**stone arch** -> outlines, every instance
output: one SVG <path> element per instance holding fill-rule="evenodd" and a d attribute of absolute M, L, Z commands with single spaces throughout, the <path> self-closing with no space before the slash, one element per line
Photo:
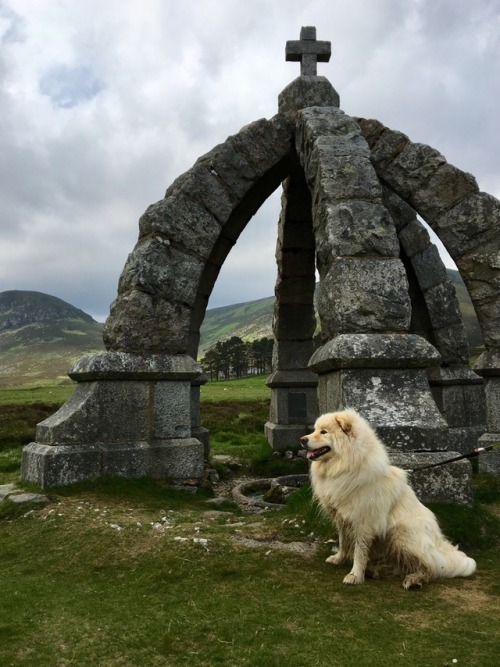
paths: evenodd
<path fill-rule="evenodd" d="M 223 262 L 249 220 L 287 175 L 294 160 L 293 139 L 293 126 L 286 117 L 279 115 L 270 120 L 262 120 L 252 123 L 199 159 L 191 169 L 177 179 L 167 190 L 164 198 L 148 208 L 139 221 L 139 238 L 136 246 L 128 258 L 119 281 L 117 298 L 114 302 L 104 328 L 104 341 L 108 351 L 141 352 L 197 355 L 200 328 L 210 295 Z"/>
<path fill-rule="evenodd" d="M 370 147 L 372 162 L 379 178 L 426 221 L 442 242 L 455 262 L 471 296 L 481 328 L 486 349 L 494 349 L 500 347 L 500 202 L 489 194 L 480 192 L 474 177 L 449 164 L 439 152 L 426 145 L 411 142 L 405 134 L 389 129 L 377 120 L 357 119 Z"/>
<path fill-rule="evenodd" d="M 201 158 L 169 187 L 163 200 L 149 207 L 139 223 L 139 240 L 126 263 L 104 332 L 107 352 L 78 360 L 69 375 L 79 382 L 74 394 L 57 413 L 37 427 L 37 441 L 23 450 L 23 478 L 47 486 L 107 475 L 167 477 L 173 479 L 200 478 L 203 472 L 203 444 L 192 434 L 191 385 L 202 373 L 195 361 L 200 327 L 215 280 L 228 252 L 253 214 L 280 182 L 287 178 L 286 202 L 308 189 L 310 213 L 302 220 L 312 233 L 320 276 L 318 307 L 325 342 L 304 367 L 310 329 L 299 340 L 282 334 L 284 312 L 311 312 L 312 298 L 308 288 L 286 303 L 287 286 L 301 275 L 293 270 L 278 275 L 277 294 L 284 299 L 276 307 L 277 359 L 283 370 L 310 373 L 305 383 L 311 389 L 311 370 L 319 375 L 320 411 L 349 405 L 372 411 L 373 422 L 389 446 L 397 450 L 446 447 L 447 427 L 431 397 L 425 370 L 440 363 L 435 347 L 411 331 L 411 308 L 406 271 L 400 257 L 398 234 L 383 197 L 383 183 L 434 227 L 461 269 L 473 297 L 487 344 L 498 354 L 498 287 L 491 247 L 497 249 L 498 201 L 478 192 L 473 178 L 449 166 L 434 150 L 412 143 L 374 121 L 354 120 L 338 109 L 338 96 L 327 80 L 312 73 L 299 77 L 280 96 L 278 116 L 251 124 Z M 282 268 L 286 267 L 293 221 L 290 208 L 283 216 Z M 476 210 L 480 220 L 472 234 L 467 228 L 467 214 Z M 287 365 L 287 354 L 298 342 L 301 359 Z M 291 396 L 296 378 L 283 386 L 277 378 L 276 387 Z M 489 413 L 499 396 L 491 391 Z M 491 269 L 481 290 L 486 264 Z M 488 211 L 496 216 L 491 226 L 488 222 Z M 476 257 L 479 269 L 469 267 Z M 491 316 L 487 304 L 496 306 Z M 499 416 L 488 425 L 496 427 Z"/>

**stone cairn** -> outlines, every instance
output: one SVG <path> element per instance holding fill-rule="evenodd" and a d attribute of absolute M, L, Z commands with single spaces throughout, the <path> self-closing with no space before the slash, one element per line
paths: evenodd
<path fill-rule="evenodd" d="M 149 207 L 139 221 L 139 240 L 126 262 L 104 330 L 106 352 L 81 358 L 68 373 L 79 384 L 63 408 L 37 426 L 37 440 L 23 449 L 22 478 L 48 487 L 107 475 L 200 480 L 209 450 L 208 432 L 200 424 L 200 386 L 206 381 L 196 361 L 200 328 L 219 270 L 243 229 L 268 196 L 282 183 L 283 191 L 278 233 L 273 372 L 268 381 L 272 397 L 266 435 L 275 452 L 299 448 L 299 439 L 320 413 L 353 406 L 376 428 L 398 464 L 417 465 L 443 456 L 500 440 L 500 202 L 479 190 L 473 177 L 448 164 L 440 153 L 372 120 L 350 117 L 339 109 L 339 96 L 327 79 L 317 75 L 317 63 L 330 59 L 330 42 L 316 41 L 316 28 L 305 27 L 297 41 L 287 42 L 286 59 L 300 62 L 301 74 L 280 94 L 278 115 L 251 123 L 203 156 L 168 188 L 163 199 Z M 469 351 L 455 293 L 438 254 L 417 214 L 434 230 L 456 262 L 474 303 L 486 347 L 473 372 L 468 366 Z M 458 496 L 465 497 L 470 479 L 469 462 L 444 467 L 428 495 L 441 500 L 446 486 L 456 488 Z M 498 457 L 480 459 L 481 469 L 498 471 Z M 323 345 L 313 352 L 317 310 Z M 321 278 L 315 304 L 315 265 Z"/>

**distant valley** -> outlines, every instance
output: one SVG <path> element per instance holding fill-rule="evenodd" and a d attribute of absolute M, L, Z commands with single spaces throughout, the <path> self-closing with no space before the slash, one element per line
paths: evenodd
<path fill-rule="evenodd" d="M 87 314 L 57 297 L 33 291 L 14 290 L 0 293 L 0 387 L 34 384 L 47 381 L 64 383 L 70 382 L 66 372 L 81 355 L 104 350 L 102 339 L 103 324 L 95 321 Z M 207 310 L 206 316 L 201 329 L 200 356 L 218 341 L 234 336 L 250 341 L 264 337 L 272 337 L 272 324 L 274 296 L 261 299 Z M 481 345 L 481 334 L 468 293 L 457 271 L 447 270 L 456 289 L 468 337 L 472 347 Z"/>

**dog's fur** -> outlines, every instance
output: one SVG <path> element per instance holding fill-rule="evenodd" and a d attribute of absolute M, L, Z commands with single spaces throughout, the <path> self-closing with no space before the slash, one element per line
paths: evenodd
<path fill-rule="evenodd" d="M 433 579 L 472 575 L 475 571 L 477 563 L 445 539 L 433 513 L 420 503 L 407 481 L 406 471 L 390 465 L 386 450 L 368 423 L 354 409 L 322 415 L 316 422 L 314 432 L 300 439 L 311 462 L 310 476 L 314 495 L 321 507 L 335 521 L 339 536 L 339 551 L 326 560 L 336 565 L 353 560 L 352 570 L 344 579 L 344 584 L 362 584 L 368 567 L 388 566 L 396 573 L 404 577 L 403 584 L 404 589 L 416 588 Z"/>

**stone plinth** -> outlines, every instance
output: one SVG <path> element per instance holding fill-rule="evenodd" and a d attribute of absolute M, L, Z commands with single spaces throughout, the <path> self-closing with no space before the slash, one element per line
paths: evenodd
<path fill-rule="evenodd" d="M 312 356 L 309 367 L 319 374 L 319 413 L 329 412 L 350 408 L 357 410 L 373 427 L 389 449 L 400 452 L 410 452 L 416 450 L 445 450 L 447 446 L 447 424 L 441 416 L 432 397 L 424 368 L 439 360 L 439 355 L 433 346 L 421 337 L 410 334 L 342 334 L 331 340 Z"/>
<path fill-rule="evenodd" d="M 301 370 L 275 371 L 268 380 L 267 384 L 272 390 L 269 420 L 265 425 L 265 434 L 267 439 L 274 451 L 298 450 L 300 446 L 300 437 L 309 431 L 318 414 L 317 393 L 317 375 L 306 369 Z"/>
<path fill-rule="evenodd" d="M 422 470 L 415 469 L 444 461 L 459 455 L 457 452 L 449 451 L 445 452 L 423 453 L 415 452 L 409 453 L 389 452 L 391 464 L 408 471 L 414 471 L 408 473 L 408 480 L 419 499 L 425 503 L 443 503 L 464 505 L 469 506 L 473 504 L 472 469 L 471 462 L 466 459 Z"/>
<path fill-rule="evenodd" d="M 480 356 L 474 366 L 474 370 L 484 378 L 487 422 L 486 432 L 480 438 L 477 446 L 482 447 L 495 444 L 500 442 L 500 349 L 494 348 L 486 351 Z M 479 468 L 481 472 L 500 473 L 500 450 L 497 449 L 486 453 L 481 456 L 479 460 Z"/>
<path fill-rule="evenodd" d="M 483 379 L 466 366 L 458 366 L 456 367 L 441 367 L 429 369 L 427 373 L 432 394 L 440 412 L 448 425 L 448 449 L 466 453 L 476 448 L 479 437 L 486 431 L 486 412 Z"/>
<path fill-rule="evenodd" d="M 22 467 L 22 479 L 47 487 L 94 479 L 101 476 L 147 477 L 177 480 L 200 477 L 203 471 L 203 444 L 191 436 L 191 380 L 200 375 L 201 370 L 188 355 L 171 356 L 154 354 L 134 355 L 122 352 L 108 352 L 84 357 L 77 362 L 69 374 L 78 384 L 70 398 L 54 415 L 37 425 L 36 441 L 23 448 Z"/>

